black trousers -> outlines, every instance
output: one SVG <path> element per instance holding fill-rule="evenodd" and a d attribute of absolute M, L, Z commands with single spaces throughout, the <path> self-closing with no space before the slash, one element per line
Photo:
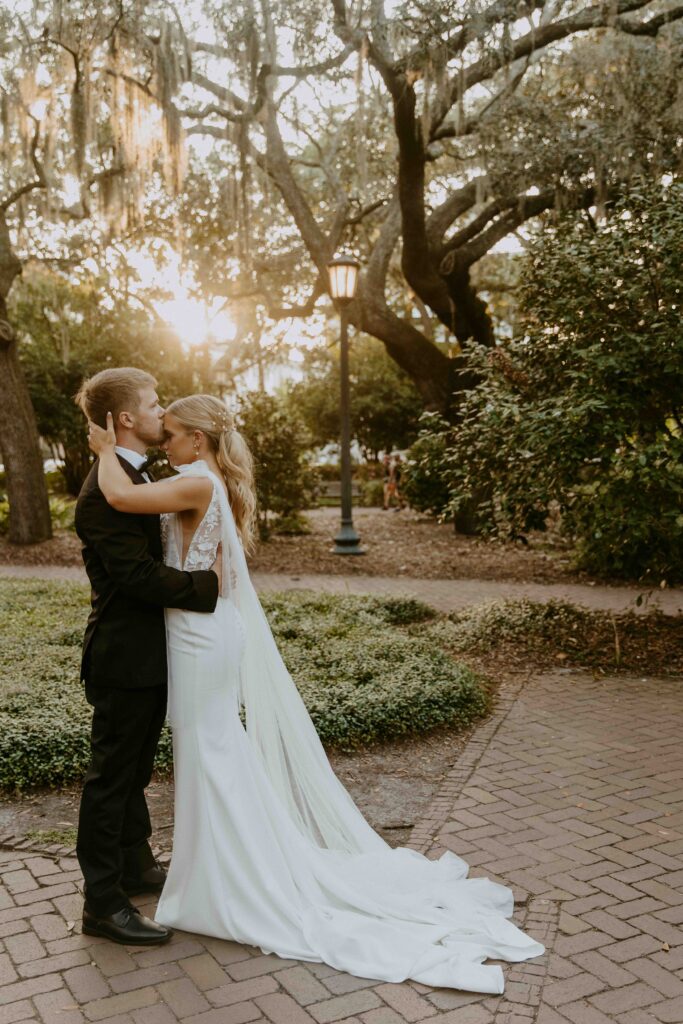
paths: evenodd
<path fill-rule="evenodd" d="M 165 717 L 167 694 L 166 686 L 140 689 L 113 689 L 86 684 L 86 698 L 94 708 L 91 739 L 91 763 L 85 778 L 80 807 L 77 846 L 77 855 L 85 882 L 85 902 L 89 910 L 99 916 L 107 916 L 130 904 L 121 884 L 122 879 L 133 881 L 155 862 L 148 842 L 152 829 L 144 791 L 150 780 L 158 741 Z"/>

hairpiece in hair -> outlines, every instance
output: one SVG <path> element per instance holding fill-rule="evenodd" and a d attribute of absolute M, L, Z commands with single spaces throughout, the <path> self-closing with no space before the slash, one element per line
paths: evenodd
<path fill-rule="evenodd" d="M 212 424 L 214 429 L 222 431 L 221 432 L 230 430 L 231 426 L 227 415 L 221 417 L 217 420 L 212 420 Z"/>

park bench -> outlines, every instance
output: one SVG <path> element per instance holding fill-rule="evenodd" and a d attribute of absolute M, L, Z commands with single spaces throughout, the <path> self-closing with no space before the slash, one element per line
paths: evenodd
<path fill-rule="evenodd" d="M 327 498 L 341 498 L 341 481 L 323 481 L 320 485 L 320 491 L 322 495 Z M 351 489 L 352 491 L 352 496 L 357 496 L 361 493 L 358 484 L 352 481 Z"/>

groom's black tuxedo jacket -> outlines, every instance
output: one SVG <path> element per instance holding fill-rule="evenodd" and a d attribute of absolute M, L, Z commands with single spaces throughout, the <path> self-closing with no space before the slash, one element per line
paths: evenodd
<path fill-rule="evenodd" d="M 130 689 L 166 685 L 167 679 L 166 636 L 163 608 L 170 607 L 209 613 L 214 611 L 218 594 L 218 579 L 213 571 L 180 571 L 163 564 L 159 516 L 119 512 L 108 504 L 97 484 L 98 465 L 96 461 L 82 488 L 76 506 L 75 522 L 77 534 L 83 543 L 83 558 L 92 589 L 92 607 L 84 637 L 81 678 L 90 685 Z M 145 483 L 143 476 L 125 460 L 118 458 L 133 483 Z"/>

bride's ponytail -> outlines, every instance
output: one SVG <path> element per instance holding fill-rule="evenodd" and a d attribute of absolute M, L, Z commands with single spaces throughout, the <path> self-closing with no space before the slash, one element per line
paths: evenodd
<path fill-rule="evenodd" d="M 253 472 L 253 461 L 251 453 L 243 437 L 234 426 L 221 430 L 216 453 L 216 458 L 227 486 L 229 500 L 246 554 L 252 554 L 255 547 L 256 502 Z"/>
<path fill-rule="evenodd" d="M 252 456 L 245 440 L 235 426 L 234 418 L 222 401 L 212 395 L 194 395 L 174 401 L 167 409 L 188 431 L 202 430 L 214 452 L 227 488 L 229 502 L 245 552 L 250 555 L 255 550 L 256 528 L 256 502 Z"/>

